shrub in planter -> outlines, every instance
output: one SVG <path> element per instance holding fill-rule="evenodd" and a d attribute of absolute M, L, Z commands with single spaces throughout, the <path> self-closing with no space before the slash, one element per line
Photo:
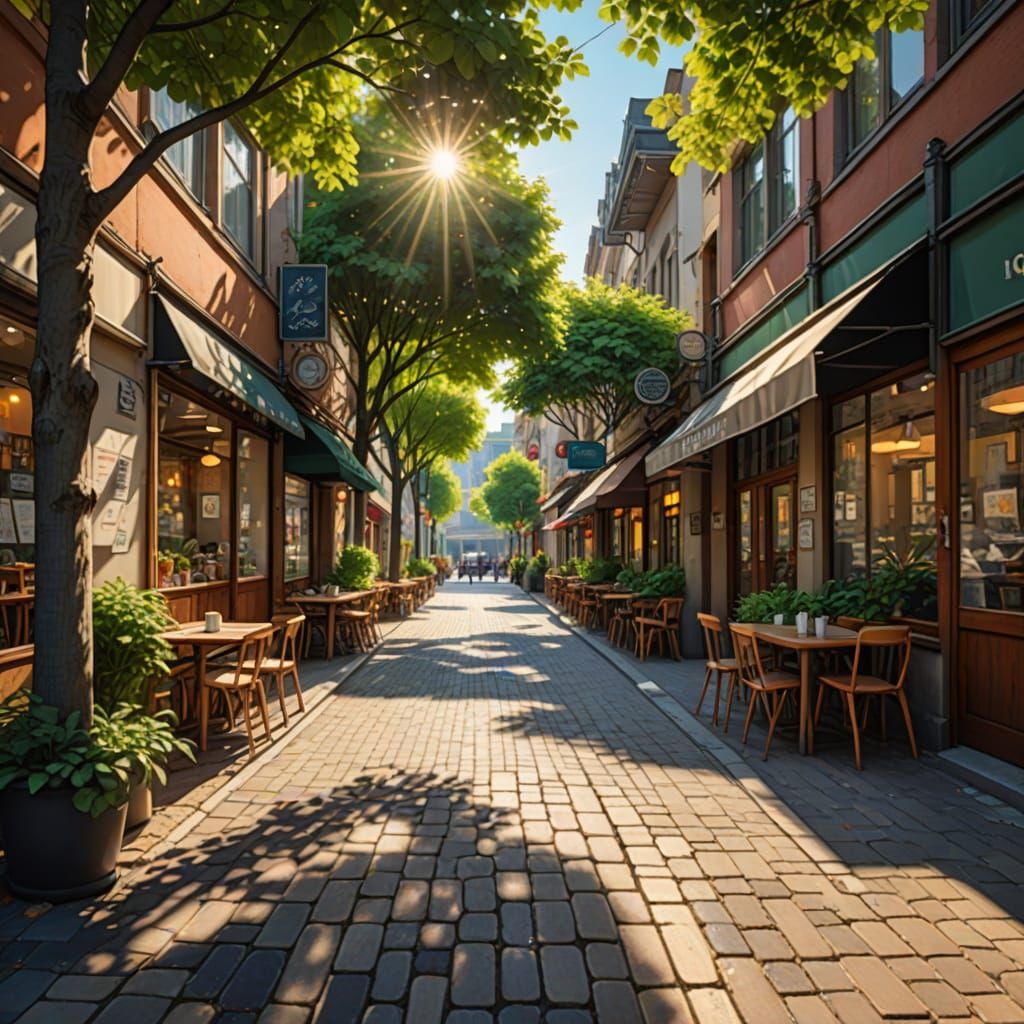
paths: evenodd
<path fill-rule="evenodd" d="M 434 564 L 429 558 L 412 558 L 406 565 L 404 571 L 405 575 L 409 577 L 417 577 L 428 576 L 436 574 L 436 568 Z"/>
<path fill-rule="evenodd" d="M 18 691 L 0 705 L 0 824 L 5 834 L 8 885 L 16 895 L 55 902 L 84 898 L 106 890 L 116 878 L 116 862 L 123 835 L 129 791 L 135 780 L 165 779 L 162 765 L 175 749 L 192 758 L 191 744 L 174 736 L 172 712 L 143 715 L 133 705 L 120 705 L 110 714 L 97 705 L 92 729 L 83 729 L 78 711 L 61 721 L 58 710 L 28 691 Z"/>
<path fill-rule="evenodd" d="M 517 555 L 510 559 L 508 568 L 511 581 L 518 585 L 522 585 L 524 574 L 528 565 L 528 560 L 525 556 Z"/>
<path fill-rule="evenodd" d="M 542 551 L 533 556 L 526 565 L 525 573 L 526 577 L 526 588 L 531 592 L 538 592 L 543 590 L 544 584 L 544 577 L 550 567 L 550 561 L 546 553 Z"/>
<path fill-rule="evenodd" d="M 642 588 L 645 577 L 645 573 L 641 571 L 637 571 L 630 567 L 625 567 L 619 572 L 615 578 L 616 585 L 632 592 L 639 592 Z"/>
<path fill-rule="evenodd" d="M 369 590 L 380 572 L 380 563 L 375 553 L 369 549 L 358 545 L 348 545 L 338 554 L 334 568 L 325 577 L 327 583 L 338 586 L 345 590 Z"/>
<path fill-rule="evenodd" d="M 657 570 L 653 570 L 645 574 L 639 592 L 642 597 L 653 598 L 676 597 L 686 597 L 686 578 L 685 571 L 681 566 L 671 565 Z"/>
<path fill-rule="evenodd" d="M 593 584 L 614 582 L 623 569 L 622 563 L 615 558 L 597 558 L 585 563 L 580 572 L 583 582 Z"/>

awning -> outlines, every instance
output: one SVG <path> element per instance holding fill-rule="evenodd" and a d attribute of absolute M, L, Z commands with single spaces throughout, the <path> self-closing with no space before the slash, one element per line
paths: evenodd
<path fill-rule="evenodd" d="M 552 531 L 560 529 L 567 525 L 571 518 L 569 515 L 564 515 L 541 527 L 542 531 Z"/>
<path fill-rule="evenodd" d="M 306 429 L 306 437 L 303 441 L 286 438 L 285 453 L 285 469 L 289 473 L 322 480 L 341 480 L 361 491 L 381 490 L 380 484 L 359 462 L 343 440 L 327 427 L 308 417 L 300 416 L 302 424 Z"/>
<path fill-rule="evenodd" d="M 879 273 L 847 291 L 785 334 L 755 365 L 743 368 L 727 380 L 690 414 L 672 434 L 648 455 L 645 461 L 646 473 L 651 476 L 724 441 L 752 430 L 814 398 L 817 394 L 815 352 L 829 335 L 879 284 L 885 274 Z"/>
<path fill-rule="evenodd" d="M 571 488 L 579 484 L 581 478 L 575 474 L 563 476 L 538 507 L 540 512 L 546 512 L 566 500 Z"/>
<path fill-rule="evenodd" d="M 156 305 L 155 334 L 155 351 L 158 359 L 188 363 L 193 369 L 230 392 L 253 410 L 297 437 L 304 437 L 298 413 L 274 384 L 250 363 L 231 349 L 212 332 L 158 294 Z"/>
<path fill-rule="evenodd" d="M 642 504 L 644 481 L 638 472 L 636 480 L 629 481 L 630 474 L 636 469 L 646 453 L 646 447 L 641 446 L 629 454 L 601 470 L 595 476 L 571 503 L 565 513 L 566 517 L 578 516 L 594 508 L 618 507 L 631 504 L 639 496 Z M 629 491 L 628 495 L 623 494 L 616 497 L 616 493 L 627 482 L 636 484 Z"/>

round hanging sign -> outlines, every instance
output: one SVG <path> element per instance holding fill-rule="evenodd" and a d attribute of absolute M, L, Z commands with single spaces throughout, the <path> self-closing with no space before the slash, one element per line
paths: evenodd
<path fill-rule="evenodd" d="M 685 360 L 691 362 L 699 362 L 704 359 L 707 351 L 707 339 L 701 331 L 689 330 L 679 334 L 677 338 L 677 349 L 680 356 Z"/>
<path fill-rule="evenodd" d="M 298 356 L 292 363 L 292 376 L 296 383 L 307 390 L 314 390 L 320 387 L 327 381 L 329 374 L 328 363 L 321 354 L 313 352 L 307 352 Z"/>
<path fill-rule="evenodd" d="M 637 398 L 641 403 L 648 405 L 656 405 L 664 403 L 671 394 L 671 381 L 665 372 L 657 368 L 650 367 L 639 372 L 634 381 L 634 391 Z"/>

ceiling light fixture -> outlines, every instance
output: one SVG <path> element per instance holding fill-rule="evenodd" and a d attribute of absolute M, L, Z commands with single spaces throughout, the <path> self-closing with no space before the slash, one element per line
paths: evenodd
<path fill-rule="evenodd" d="M 219 434 L 223 432 L 223 428 L 219 426 L 211 424 L 207 424 L 205 428 L 206 432 L 213 434 Z"/>
<path fill-rule="evenodd" d="M 872 443 L 871 451 L 876 454 L 892 454 L 919 449 L 922 443 L 920 434 L 911 420 L 906 420 L 897 435 L 891 434 Z"/>
<path fill-rule="evenodd" d="M 1024 413 L 1024 384 L 1001 389 L 981 399 L 981 407 L 989 411 L 1005 415 L 1016 415 Z"/>
<path fill-rule="evenodd" d="M 205 467 L 212 468 L 218 466 L 222 461 L 220 457 L 212 452 L 203 455 L 200 459 L 201 464 Z"/>

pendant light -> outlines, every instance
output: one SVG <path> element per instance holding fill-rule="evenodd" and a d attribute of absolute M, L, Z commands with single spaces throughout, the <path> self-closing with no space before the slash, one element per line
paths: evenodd
<path fill-rule="evenodd" d="M 213 452 L 208 452 L 201 457 L 200 460 L 201 464 L 205 467 L 212 468 L 218 466 L 221 462 L 221 458 Z"/>
<path fill-rule="evenodd" d="M 911 420 L 906 420 L 898 434 L 894 437 L 891 435 L 887 438 L 877 440 L 871 444 L 871 451 L 876 454 L 892 454 L 919 449 L 922 443 L 920 434 Z"/>
<path fill-rule="evenodd" d="M 981 406 L 988 411 L 1006 415 L 1015 415 L 1024 413 L 1024 384 L 1001 389 L 981 399 Z"/>

